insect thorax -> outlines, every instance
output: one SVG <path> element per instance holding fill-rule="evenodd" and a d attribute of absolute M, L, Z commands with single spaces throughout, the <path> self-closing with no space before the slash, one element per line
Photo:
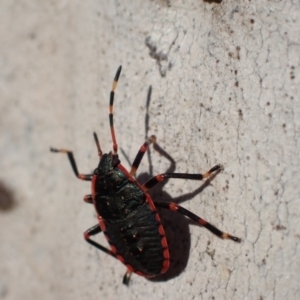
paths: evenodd
<path fill-rule="evenodd" d="M 112 162 L 112 158 L 110 154 L 103 154 L 98 167 L 95 171 L 94 179 L 95 183 L 93 187 L 95 198 L 94 196 L 95 207 L 99 215 L 101 215 L 105 220 L 114 222 L 126 218 L 126 216 L 133 213 L 136 208 L 145 203 L 146 198 L 142 190 L 137 186 L 136 182 L 132 182 L 118 167 L 113 167 Z"/>

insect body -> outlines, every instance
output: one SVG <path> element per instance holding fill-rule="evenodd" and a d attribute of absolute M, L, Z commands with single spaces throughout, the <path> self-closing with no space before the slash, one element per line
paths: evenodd
<path fill-rule="evenodd" d="M 109 117 L 111 134 L 113 145 L 113 151 L 107 154 L 103 154 L 96 133 L 94 133 L 94 137 L 100 159 L 99 164 L 92 174 L 79 174 L 72 150 L 50 148 L 52 152 L 66 153 L 76 177 L 82 180 L 91 181 L 92 193 L 84 197 L 85 202 L 93 204 L 98 216 L 98 224 L 87 230 L 83 235 L 86 241 L 100 250 L 118 259 L 128 268 L 123 278 L 123 283 L 127 285 L 132 272 L 145 277 L 152 277 L 166 272 L 169 268 L 170 258 L 167 240 L 156 207 L 160 207 L 181 213 L 206 228 L 219 237 L 225 239 L 230 239 L 239 243 L 241 239 L 221 231 L 203 219 L 175 203 L 171 202 L 157 202 L 152 200 L 147 191 L 158 183 L 169 178 L 200 180 L 207 178 L 213 173 L 221 169 L 221 165 L 217 165 L 204 174 L 168 173 L 160 174 L 141 184 L 135 180 L 134 176 L 149 145 L 156 142 L 156 136 L 149 137 L 140 148 L 129 172 L 121 165 L 118 155 L 118 149 L 113 122 L 113 106 L 115 90 L 121 71 L 120 65 L 115 76 L 110 94 Z M 110 245 L 110 250 L 94 241 L 90 237 L 102 231 Z"/>

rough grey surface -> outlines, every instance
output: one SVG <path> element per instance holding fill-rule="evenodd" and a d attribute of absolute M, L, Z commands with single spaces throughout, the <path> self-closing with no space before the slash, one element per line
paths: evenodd
<path fill-rule="evenodd" d="M 11 190 L 15 204 L 6 210 L 0 205 L 0 299 L 299 299 L 300 263 L 299 250 L 300 187 L 299 163 L 300 109 L 299 95 L 300 71 L 300 1 L 222 1 L 220 5 L 199 0 L 105 1 L 52 1 L 1 1 L 0 52 L 0 181 Z M 191 224 L 181 217 L 162 212 L 172 248 L 174 269 L 172 273 L 154 282 L 133 274 L 129 289 L 121 284 L 125 266 L 84 243 L 82 232 L 96 223 L 94 208 L 82 202 L 82 197 L 90 192 L 89 184 L 75 179 L 65 156 L 49 153 L 50 146 L 74 149 L 80 172 L 87 173 L 94 169 L 98 159 L 91 132 L 97 131 L 104 151 L 111 151 L 108 118 L 108 99 L 112 79 L 119 64 L 124 66 L 117 90 L 115 113 L 116 132 L 119 144 L 131 160 L 144 140 L 147 90 L 151 84 L 153 89 L 149 110 L 149 134 L 156 134 L 159 144 L 175 159 L 177 172 L 202 172 L 219 162 L 226 168 L 202 189 L 202 183 L 174 180 L 163 186 L 167 194 L 157 190 L 160 198 L 175 199 L 182 195 L 181 204 L 222 229 L 243 238 L 242 244 L 220 240 L 204 229 Z M 168 160 L 151 150 L 153 174 L 164 172 L 169 166 Z M 149 160 L 145 158 L 139 172 L 149 172 Z M 0 203 L 8 200 L 1 191 Z M 105 244 L 103 235 L 96 240 Z M 122 154 L 122 161 L 129 166 Z"/>

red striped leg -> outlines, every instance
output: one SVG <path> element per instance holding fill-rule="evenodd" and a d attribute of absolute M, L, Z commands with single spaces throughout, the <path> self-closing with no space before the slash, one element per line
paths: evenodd
<path fill-rule="evenodd" d="M 123 277 L 123 284 L 128 286 L 129 284 L 130 279 L 132 272 L 133 271 L 127 270 Z"/>
<path fill-rule="evenodd" d="M 156 137 L 153 135 L 149 137 L 140 148 L 140 149 L 135 158 L 130 171 L 130 175 L 134 176 L 138 168 L 145 153 L 148 149 L 149 145 L 156 142 Z"/>
<path fill-rule="evenodd" d="M 90 228 L 85 232 L 84 233 L 84 237 L 87 242 L 98 249 L 114 257 L 115 258 L 117 258 L 116 254 L 110 250 L 101 245 L 94 241 L 90 239 L 90 236 L 96 235 L 102 231 L 100 225 L 98 224 Z M 123 284 L 128 285 L 129 283 L 132 272 L 133 271 L 127 270 L 123 277 Z"/>
<path fill-rule="evenodd" d="M 144 191 L 146 191 L 153 187 L 158 183 L 170 178 L 184 179 L 195 180 L 200 180 L 205 179 L 211 176 L 213 172 L 215 172 L 221 169 L 223 167 L 220 165 L 216 165 L 207 172 L 203 174 L 198 174 L 178 173 L 166 173 L 157 175 L 146 182 L 143 186 Z"/>
<path fill-rule="evenodd" d="M 110 250 L 106 248 L 101 245 L 90 239 L 90 236 L 96 235 L 102 231 L 99 224 L 98 224 L 94 226 L 88 229 L 88 230 L 84 232 L 84 237 L 87 242 L 98 249 L 114 257 L 116 257 L 116 255 Z"/>
<path fill-rule="evenodd" d="M 84 195 L 84 200 L 86 203 L 93 204 L 93 202 L 92 195 L 86 195 L 85 197 Z"/>
<path fill-rule="evenodd" d="M 52 152 L 59 153 L 65 153 L 67 154 L 73 171 L 76 177 L 82 180 L 89 181 L 91 181 L 93 175 L 91 174 L 79 174 L 77 167 L 76 162 L 73 155 L 73 152 L 65 149 L 60 149 L 50 148 L 51 153 Z"/>
<path fill-rule="evenodd" d="M 241 242 L 241 239 L 232 235 L 228 233 L 225 233 L 221 231 L 217 228 L 205 220 L 196 215 L 188 210 L 182 207 L 175 203 L 169 202 L 154 202 L 156 207 L 159 207 L 167 209 L 178 212 L 186 216 L 196 222 L 210 231 L 217 236 L 223 239 L 230 239 L 236 242 Z"/>

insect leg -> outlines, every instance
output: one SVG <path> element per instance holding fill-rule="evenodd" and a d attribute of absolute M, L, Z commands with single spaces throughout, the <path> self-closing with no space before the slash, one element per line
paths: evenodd
<path fill-rule="evenodd" d="M 129 284 L 130 279 L 132 272 L 129 270 L 127 270 L 123 277 L 123 284 L 128 286 Z"/>
<path fill-rule="evenodd" d="M 196 180 L 200 180 L 205 179 L 209 177 L 215 172 L 221 169 L 223 167 L 220 165 L 216 165 L 204 174 L 198 174 L 178 173 L 166 173 L 157 175 L 154 177 L 150 179 L 142 186 L 145 192 L 160 182 L 170 178 L 185 179 Z"/>
<path fill-rule="evenodd" d="M 86 203 L 93 204 L 93 202 L 92 195 L 85 195 L 84 198 L 84 200 Z"/>
<path fill-rule="evenodd" d="M 52 152 L 59 153 L 66 153 L 68 156 L 71 166 L 76 177 L 82 180 L 91 181 L 93 175 L 91 174 L 79 174 L 75 160 L 73 154 L 73 152 L 65 149 L 60 149 L 50 148 L 51 153 Z"/>
<path fill-rule="evenodd" d="M 103 251 L 104 252 L 114 257 L 116 257 L 114 253 L 110 250 L 106 248 L 94 241 L 90 239 L 90 235 L 91 236 L 95 235 L 101 232 L 101 229 L 99 224 L 96 225 L 90 228 L 84 232 L 84 237 L 87 242 L 92 245 L 98 249 Z"/>
<path fill-rule="evenodd" d="M 135 158 L 130 171 L 130 175 L 134 176 L 137 170 L 144 155 L 148 148 L 151 143 L 155 143 L 156 141 L 156 137 L 153 135 L 149 137 L 140 148 L 138 153 L 137 154 Z"/>
<path fill-rule="evenodd" d="M 175 203 L 169 202 L 154 202 L 155 206 L 171 210 L 177 212 L 178 212 L 186 216 L 196 222 L 210 231 L 217 236 L 223 239 L 230 239 L 236 242 L 241 242 L 241 239 L 237 237 L 230 235 L 232 234 L 222 232 L 217 228 L 205 220 L 196 215 L 188 210 L 182 207 Z"/>

